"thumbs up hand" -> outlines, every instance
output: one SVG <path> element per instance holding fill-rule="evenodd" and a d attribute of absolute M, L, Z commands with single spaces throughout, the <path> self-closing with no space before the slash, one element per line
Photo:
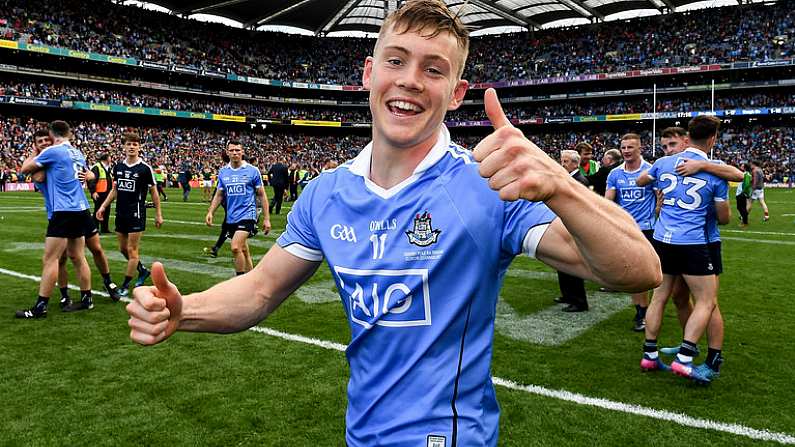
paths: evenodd
<path fill-rule="evenodd" d="M 182 311 L 182 297 L 175 285 L 168 280 L 163 265 L 156 261 L 151 268 L 151 275 L 154 285 L 150 287 L 138 287 L 133 290 L 134 300 L 125 308 L 130 316 L 128 324 L 131 329 L 130 337 L 134 342 L 144 345 L 151 345 L 159 343 L 173 334 L 179 325 Z"/>
<path fill-rule="evenodd" d="M 486 113 L 494 128 L 494 132 L 482 140 L 473 150 L 473 155 L 476 161 L 480 162 L 479 171 L 480 175 L 488 180 L 489 187 L 498 192 L 501 200 L 514 201 L 520 198 L 531 201 L 546 201 L 553 197 L 561 184 L 572 181 L 565 169 L 525 137 L 522 132 L 511 124 L 504 112 L 494 89 L 490 88 L 485 91 L 484 103 Z"/>

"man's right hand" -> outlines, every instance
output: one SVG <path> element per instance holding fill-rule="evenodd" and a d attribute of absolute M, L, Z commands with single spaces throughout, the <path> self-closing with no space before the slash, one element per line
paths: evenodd
<path fill-rule="evenodd" d="M 100 206 L 100 208 L 98 208 L 96 212 L 96 216 L 97 220 L 102 221 L 104 221 L 104 214 L 105 208 L 104 206 Z"/>
<path fill-rule="evenodd" d="M 181 294 L 175 285 L 168 280 L 163 265 L 156 261 L 151 268 L 151 276 L 155 286 L 135 288 L 133 292 L 134 300 L 125 308 L 130 316 L 128 324 L 131 329 L 130 338 L 135 342 L 142 345 L 154 345 L 166 339 L 176 331 L 180 321 L 183 301 Z"/>
<path fill-rule="evenodd" d="M 100 195 L 96 192 L 95 192 L 91 194 L 92 198 L 92 199 L 96 201 L 99 196 Z"/>
<path fill-rule="evenodd" d="M 213 221 L 213 214 L 212 214 L 208 212 L 205 218 L 205 222 L 207 226 L 212 227 Z"/>

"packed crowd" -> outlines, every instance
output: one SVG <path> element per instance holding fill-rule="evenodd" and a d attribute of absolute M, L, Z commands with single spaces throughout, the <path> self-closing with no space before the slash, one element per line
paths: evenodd
<path fill-rule="evenodd" d="M 100 2 L 62 1 L 56 9 L 46 0 L 0 0 L 0 38 L 16 40 L 170 64 L 284 80 L 340 84 L 360 84 L 361 66 L 375 42 L 359 38 L 319 38 L 235 29 L 221 25 L 204 23 L 106 1 Z M 669 66 L 684 66 L 723 62 L 781 59 L 795 57 L 795 39 L 788 35 L 795 24 L 795 10 L 789 0 L 781 0 L 772 5 L 745 5 L 602 23 L 578 27 L 473 38 L 465 78 L 473 82 L 501 81 Z"/>
<path fill-rule="evenodd" d="M 0 96 L 7 95 L 140 107 L 151 107 L 174 110 L 251 116 L 261 118 L 340 121 L 349 122 L 369 122 L 371 118 L 368 107 L 322 107 L 286 104 L 273 105 L 263 102 L 231 99 L 215 100 L 213 96 L 170 94 L 156 92 L 146 93 L 109 86 L 99 88 L 81 85 L 49 82 L 35 82 L 0 79 Z M 652 112 L 652 99 L 647 96 L 630 96 L 597 99 L 585 98 L 574 100 L 539 101 L 505 105 L 505 111 L 510 118 L 522 119 L 536 117 L 638 113 Z M 783 92 L 774 90 L 757 93 L 748 90 L 730 91 L 717 91 L 714 110 L 756 107 L 772 107 L 795 106 L 795 91 Z M 657 112 L 676 111 L 688 112 L 710 110 L 711 99 L 708 93 L 688 93 L 682 96 L 667 95 L 658 97 Z M 447 119 L 453 121 L 486 120 L 482 106 L 464 107 L 448 114 Z"/>
<path fill-rule="evenodd" d="M 222 165 L 220 154 L 228 140 L 234 137 L 242 142 L 251 162 L 264 170 L 277 161 L 288 164 L 294 164 L 310 171 L 320 171 L 329 160 L 339 163 L 354 157 L 370 138 L 361 136 L 320 136 L 296 133 L 288 134 L 268 134 L 247 132 L 236 134 L 218 132 L 197 128 L 144 127 L 136 129 L 143 135 L 143 157 L 154 164 L 165 166 L 168 173 L 175 173 L 187 168 L 196 174 L 206 167 L 216 170 Z M 754 126 L 750 127 L 727 127 L 715 148 L 715 158 L 737 165 L 741 162 L 756 159 L 762 161 L 768 182 L 783 182 L 790 178 L 795 160 L 795 127 L 771 128 Z M 8 169 L 15 180 L 20 163 L 29 151 L 33 132 L 41 125 L 32 119 L 2 117 L 0 121 L 0 169 Z M 539 133 L 532 127 L 525 130 L 529 138 L 553 157 L 558 157 L 560 150 L 573 148 L 578 142 L 586 141 L 593 145 L 597 161 L 607 149 L 619 147 L 621 134 L 616 132 L 579 131 L 575 132 Z M 73 123 L 75 137 L 72 142 L 85 153 L 92 163 L 100 152 L 110 152 L 117 160 L 122 157 L 120 138 L 125 128 L 117 124 L 94 122 Z M 453 129 L 453 140 L 466 147 L 473 148 L 484 136 Z M 651 135 L 650 131 L 641 131 L 644 157 L 649 160 L 662 155 L 659 149 L 652 154 Z"/>
<path fill-rule="evenodd" d="M 170 174 L 187 169 L 195 173 L 201 172 L 206 166 L 216 170 L 222 166 L 220 154 L 230 139 L 235 138 L 242 142 L 250 162 L 265 170 L 272 164 L 278 161 L 289 164 L 295 163 L 309 170 L 319 170 L 329 161 L 339 162 L 352 158 L 367 142 L 367 138 L 351 136 L 318 136 L 303 134 L 224 133 L 196 128 L 143 127 L 135 129 L 142 135 L 142 157 L 154 165 L 163 165 Z M 31 148 L 32 134 L 44 125 L 31 118 L 16 118 L 2 117 L 0 121 L 0 166 L 10 170 L 17 177 L 19 167 Z M 123 157 L 120 140 L 123 132 L 129 128 L 113 123 L 85 122 L 72 123 L 74 133 L 73 144 L 85 154 L 90 163 L 94 162 L 99 153 L 108 152 L 117 160 Z"/>
<path fill-rule="evenodd" d="M 165 94 L 146 93 L 108 86 L 99 87 L 47 82 L 23 82 L 4 79 L 0 79 L 0 95 L 21 96 L 68 101 L 80 101 L 99 104 L 110 104 L 135 107 L 150 107 L 171 110 L 249 116 L 273 119 L 302 119 L 337 121 L 369 121 L 369 113 L 367 108 L 339 107 L 325 107 L 299 106 L 287 104 L 271 105 L 265 102 L 230 99 L 216 100 L 217 96 L 205 95 Z"/>

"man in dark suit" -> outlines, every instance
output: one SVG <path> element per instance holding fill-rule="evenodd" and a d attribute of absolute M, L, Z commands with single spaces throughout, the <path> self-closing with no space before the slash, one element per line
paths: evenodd
<path fill-rule="evenodd" d="M 558 271 L 558 277 L 561 297 L 555 299 L 555 302 L 568 305 L 562 309 L 565 312 L 582 312 L 588 310 L 588 303 L 583 279 Z M 574 179 L 588 187 L 588 180 L 579 170 L 580 157 L 577 151 L 569 150 L 561 151 L 561 163 Z"/>
<path fill-rule="evenodd" d="M 269 184 L 274 188 L 274 197 L 270 204 L 270 214 L 280 214 L 280 212 L 284 196 L 284 193 L 289 184 L 289 174 L 287 166 L 278 161 L 272 165 L 268 172 Z"/>
<path fill-rule="evenodd" d="M 601 196 L 605 196 L 607 178 L 610 172 L 622 162 L 622 159 L 620 151 L 616 149 L 609 149 L 603 156 L 599 170 L 593 175 L 586 176 L 588 183 L 593 189 L 593 191 Z"/>
<path fill-rule="evenodd" d="M 108 153 L 100 153 L 97 162 L 90 168 L 94 175 L 94 179 L 86 183 L 94 203 L 94 211 L 93 216 L 96 226 L 102 234 L 110 233 L 109 226 L 109 219 L 98 220 L 96 216 L 97 211 L 110 193 L 113 182 L 111 171 L 110 157 Z M 111 215 L 107 212 L 106 216 Z"/>

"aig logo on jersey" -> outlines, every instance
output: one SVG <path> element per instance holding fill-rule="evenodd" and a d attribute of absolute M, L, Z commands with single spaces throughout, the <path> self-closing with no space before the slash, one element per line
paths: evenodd
<path fill-rule="evenodd" d="M 117 189 L 121 191 L 130 192 L 136 192 L 135 186 L 137 181 L 130 179 L 117 179 Z"/>
<path fill-rule="evenodd" d="M 236 184 L 230 184 L 226 186 L 225 190 L 227 195 L 233 196 L 234 195 L 244 195 L 246 191 L 245 184 L 242 184 L 238 183 Z"/>
<path fill-rule="evenodd" d="M 334 270 L 339 280 L 340 294 L 344 299 L 350 320 L 366 329 L 370 329 L 375 325 L 389 327 L 410 327 L 431 325 L 431 312 L 428 273 L 428 269 L 376 270 L 354 269 L 336 266 Z"/>
<path fill-rule="evenodd" d="M 355 233 L 354 228 L 339 224 L 334 224 L 330 229 L 330 235 L 332 239 L 354 243 L 358 242 Z"/>
<path fill-rule="evenodd" d="M 632 202 L 644 199 L 645 189 L 640 187 L 630 187 L 621 189 L 621 197 L 622 201 L 627 202 Z"/>

